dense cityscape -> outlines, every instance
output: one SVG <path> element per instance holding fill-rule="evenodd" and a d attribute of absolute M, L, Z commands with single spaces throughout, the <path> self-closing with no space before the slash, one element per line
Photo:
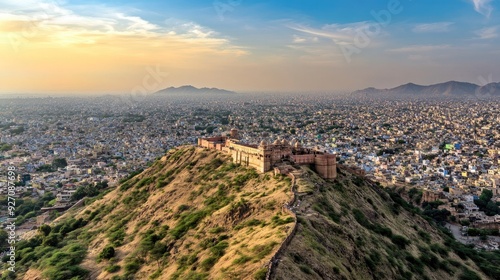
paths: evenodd
<path fill-rule="evenodd" d="M 0 261 L 0 280 L 352 280 L 500 279 L 500 63 L 500 0 L 433 1 L 429 0 L 345 1 L 259 1 L 223 0 L 201 1 L 115 1 L 1 0 L 0 5 Z"/>
<path fill-rule="evenodd" d="M 448 210 L 456 221 L 469 220 L 481 228 L 498 228 L 500 221 L 498 209 L 500 168 L 500 128 L 499 103 L 491 100 L 421 100 L 415 99 L 383 100 L 321 94 L 284 96 L 280 95 L 237 94 L 233 96 L 178 97 L 152 96 L 130 103 L 123 102 L 123 98 L 112 97 L 76 98 L 4 99 L 1 104 L 1 166 L 15 165 L 20 182 L 15 191 L 20 195 L 40 199 L 49 192 L 55 197 L 50 206 L 69 206 L 75 202 L 74 194 L 80 187 L 105 182 L 112 187 L 131 173 L 145 168 L 171 148 L 181 145 L 193 145 L 199 136 L 227 135 L 232 127 L 240 131 L 242 142 L 255 143 L 265 140 L 270 142 L 277 139 L 296 140 L 306 147 L 317 147 L 337 155 L 338 163 L 362 169 L 371 178 L 385 186 L 404 186 L 421 190 L 422 202 L 443 201 L 439 208 Z M 18 230 L 23 232 L 37 226 L 37 218 L 31 214 Z M 479 206 L 475 204 L 485 189 L 492 192 L 491 203 Z M 3 194 L 7 193 L 6 181 L 0 183 L 0 189 Z M 5 208 L 2 212 L 3 221 L 8 220 Z"/>

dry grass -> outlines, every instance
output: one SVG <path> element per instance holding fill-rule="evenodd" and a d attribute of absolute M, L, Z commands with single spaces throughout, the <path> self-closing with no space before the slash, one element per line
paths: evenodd
<path fill-rule="evenodd" d="M 425 219 L 400 207 L 399 214 L 394 213 L 394 203 L 387 193 L 381 190 L 377 192 L 375 188 L 370 187 L 354 175 L 344 172 L 336 180 L 329 182 L 310 174 L 309 180 L 318 185 L 319 190 L 312 195 L 301 195 L 301 206 L 298 211 L 298 231 L 287 248 L 276 270 L 275 279 L 429 279 L 459 279 L 465 268 L 476 271 L 484 279 L 488 279 L 472 261 L 463 261 L 451 251 L 447 256 L 436 254 L 436 261 L 430 261 L 421 255 L 431 256 L 431 243 L 443 245 L 444 239 L 437 229 L 429 224 Z M 394 236 L 401 236 L 410 241 L 405 248 L 397 245 L 400 240 Z M 418 234 L 420 230 L 427 233 L 430 241 Z M 449 264 L 458 262 L 458 267 Z"/>
<path fill-rule="evenodd" d="M 136 279 L 147 279 L 152 275 L 156 275 L 158 279 L 184 279 L 192 277 L 215 279 L 252 279 L 254 273 L 267 263 L 289 231 L 291 224 L 276 226 L 272 224 L 271 217 L 279 215 L 283 220 L 290 216 L 282 211 L 281 206 L 291 198 L 289 183 L 282 178 L 255 174 L 253 170 L 231 165 L 229 157 L 220 153 L 192 147 L 182 147 L 172 151 L 141 174 L 123 184 L 127 187 L 118 188 L 81 211 L 78 217 L 89 218 L 89 212 L 101 210 L 87 227 L 94 232 L 94 238 L 89 247 L 89 254 L 82 265 L 92 273 L 92 279 L 110 279 L 115 275 L 123 275 L 132 255 L 144 261 L 135 275 Z M 160 266 L 148 253 L 140 252 L 141 241 L 145 232 L 150 228 L 157 232 L 163 226 L 168 226 L 169 230 L 160 241 L 169 245 L 169 256 L 163 257 Z M 119 223 L 124 224 L 119 228 L 124 230 L 122 245 L 115 246 L 116 256 L 112 261 L 96 262 L 97 255 L 107 245 L 111 243 L 110 236 L 120 230 L 115 227 Z M 113 274 L 103 270 L 112 263 L 118 265 L 122 268 Z M 209 249 L 219 242 L 222 250 Z M 214 243 L 209 246 L 203 245 L 210 241 Z"/>

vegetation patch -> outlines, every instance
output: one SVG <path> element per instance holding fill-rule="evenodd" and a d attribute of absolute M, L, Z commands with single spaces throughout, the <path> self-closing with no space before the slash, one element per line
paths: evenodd
<path fill-rule="evenodd" d="M 181 215 L 179 221 L 175 227 L 170 231 L 170 234 L 176 239 L 178 239 L 182 237 L 187 231 L 196 227 L 199 223 L 208 213 L 206 210 L 200 210 L 196 211 L 186 212 Z"/>

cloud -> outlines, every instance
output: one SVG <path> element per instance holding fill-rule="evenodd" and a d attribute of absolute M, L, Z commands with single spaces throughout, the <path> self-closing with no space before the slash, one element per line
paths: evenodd
<path fill-rule="evenodd" d="M 375 37 L 379 36 L 383 33 L 379 24 L 372 22 L 355 22 L 357 23 L 341 24 L 328 24 L 323 26 L 319 29 L 297 24 L 288 25 L 289 28 L 316 37 L 317 42 L 317 37 L 326 38 L 331 40 L 338 45 L 351 45 L 355 44 L 357 40 L 361 40 L 366 39 L 371 42 L 373 41 Z"/>
<path fill-rule="evenodd" d="M 451 22 L 437 22 L 435 23 L 431 23 L 419 24 L 415 26 L 412 30 L 413 32 L 418 33 L 434 33 L 447 32 L 450 30 L 450 26 L 454 24 Z"/>
<path fill-rule="evenodd" d="M 450 45 L 409 45 L 409 46 L 387 50 L 388 53 L 396 55 L 405 57 L 409 60 L 416 62 L 437 66 L 438 65 L 437 61 L 442 59 L 448 55 L 454 48 Z"/>
<path fill-rule="evenodd" d="M 498 36 L 497 29 L 498 31 L 498 26 L 493 26 L 495 27 L 489 27 L 481 29 L 475 32 L 479 39 L 490 39 L 497 38 Z"/>
<path fill-rule="evenodd" d="M 299 44 L 306 43 L 315 43 L 319 42 L 319 38 L 316 36 L 308 36 L 304 37 L 304 36 L 293 35 L 293 40 L 292 38 L 293 43 Z"/>
<path fill-rule="evenodd" d="M 492 7 L 491 2 L 494 0 L 468 0 L 473 3 L 475 11 L 489 18 L 493 10 L 493 5 Z"/>
<path fill-rule="evenodd" d="M 388 50 L 389 52 L 402 53 L 416 53 L 429 52 L 441 50 L 447 50 L 451 48 L 451 46 L 449 45 L 412 45 L 410 46 Z"/>
<path fill-rule="evenodd" d="M 304 62 L 318 64 L 339 63 L 347 61 L 348 63 L 352 61 L 352 56 L 360 54 L 364 48 L 375 48 L 380 45 L 380 38 L 386 34 L 381 25 L 375 22 L 366 21 L 344 24 L 327 24 L 317 28 L 299 24 L 286 24 L 286 26 L 294 31 L 300 32 L 300 35 L 294 34 L 292 44 L 286 46 L 294 52 L 295 56 L 299 56 Z"/>
<path fill-rule="evenodd" d="M 296 35 L 294 35 L 293 38 L 293 42 L 296 43 L 303 43 L 307 41 L 308 40 L 304 38 Z"/>
<path fill-rule="evenodd" d="M 87 5 L 71 6 L 58 1 L 22 1 L 7 0 L 0 14 L 0 33 L 7 32 L 26 44 L 33 44 L 43 42 L 54 46 L 58 44 L 66 46 L 84 44 L 108 46 L 112 45 L 116 48 L 124 48 L 143 45 L 145 49 L 157 46 L 168 47 L 177 47 L 180 42 L 186 44 L 186 48 L 195 51 L 194 46 L 199 46 L 201 52 L 213 51 L 215 53 L 232 53 L 239 55 L 246 53 L 244 49 L 232 44 L 231 40 L 210 29 L 191 21 L 173 20 L 157 23 L 151 22 L 137 15 L 130 14 L 123 8 L 117 9 L 100 5 Z"/>

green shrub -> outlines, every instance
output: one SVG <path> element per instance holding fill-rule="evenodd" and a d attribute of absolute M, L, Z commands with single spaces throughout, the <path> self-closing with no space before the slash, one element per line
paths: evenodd
<path fill-rule="evenodd" d="M 239 230 L 245 227 L 249 227 L 254 226 L 261 225 L 263 222 L 257 219 L 252 219 L 245 222 L 239 224 L 234 227 L 235 230 Z"/>
<path fill-rule="evenodd" d="M 105 272 L 106 271 L 110 273 L 114 273 L 117 272 L 122 268 L 118 265 L 113 265 L 115 264 L 111 265 L 110 265 L 105 268 Z"/>
<path fill-rule="evenodd" d="M 60 234 L 53 234 L 51 233 L 50 235 L 45 237 L 43 240 L 42 245 L 45 246 L 50 246 L 55 247 L 62 238 Z"/>
<path fill-rule="evenodd" d="M 216 227 L 209 230 L 209 232 L 213 234 L 217 234 L 225 231 L 224 227 Z"/>
<path fill-rule="evenodd" d="M 226 188 L 228 187 L 226 186 L 221 185 L 215 194 L 207 198 L 204 202 L 205 205 L 212 211 L 216 211 L 229 204 L 234 200 L 234 195 L 230 196 L 229 197 Z"/>
<path fill-rule="evenodd" d="M 194 271 L 190 271 L 185 277 L 184 279 L 189 280 L 206 280 L 208 277 L 209 276 L 205 273 L 199 273 Z"/>
<path fill-rule="evenodd" d="M 252 248 L 252 252 L 255 253 L 255 258 L 260 260 L 271 253 L 273 249 L 277 244 L 276 242 L 271 242 L 264 245 L 256 245 Z"/>
<path fill-rule="evenodd" d="M 430 248 L 433 252 L 438 253 L 443 257 L 447 257 L 448 255 L 448 249 L 436 243 L 435 243 L 431 245 L 430 244 Z"/>
<path fill-rule="evenodd" d="M 431 240 L 431 238 L 429 234 L 428 233 L 421 230 L 418 230 L 418 235 L 426 242 L 430 242 Z"/>
<path fill-rule="evenodd" d="M 400 248 L 403 249 L 405 249 L 406 246 L 410 244 L 410 240 L 409 240 L 402 236 L 398 235 L 394 235 L 391 237 L 391 241 Z"/>
<path fill-rule="evenodd" d="M 365 215 L 358 209 L 353 209 L 352 211 L 357 222 L 364 227 L 369 229 L 371 228 L 371 224 L 367 219 Z"/>
<path fill-rule="evenodd" d="M 474 272 L 470 270 L 466 269 L 464 269 L 463 273 L 460 275 L 459 280 L 481 280 L 481 278 Z"/>
<path fill-rule="evenodd" d="M 440 262 L 436 255 L 429 252 L 425 253 L 422 253 L 422 254 L 419 259 L 420 259 L 422 263 L 423 263 L 428 267 L 433 268 L 431 269 L 435 270 L 440 268 Z"/>
<path fill-rule="evenodd" d="M 254 277 L 255 280 L 265 280 L 266 278 L 267 272 L 267 268 L 261 268 L 255 272 Z"/>
<path fill-rule="evenodd" d="M 48 236 L 50 233 L 52 229 L 50 229 L 52 228 L 48 225 L 45 224 L 41 226 L 38 230 L 38 232 L 39 232 L 44 236 Z"/>
<path fill-rule="evenodd" d="M 177 261 L 180 267 L 184 267 L 190 265 L 192 265 L 198 261 L 198 258 L 196 253 L 195 253 L 188 255 L 184 255 L 180 257 Z"/>
<path fill-rule="evenodd" d="M 377 271 L 376 270 L 376 265 L 374 261 L 368 256 L 366 256 L 364 257 L 365 263 L 369 269 L 373 272 Z"/>
<path fill-rule="evenodd" d="M 100 259 L 110 259 L 115 256 L 115 251 L 113 246 L 108 245 L 102 250 L 98 257 Z"/>
<path fill-rule="evenodd" d="M 147 177 L 142 179 L 137 183 L 136 187 L 137 189 L 141 188 L 146 185 L 150 184 L 154 179 L 153 177 Z"/>
<path fill-rule="evenodd" d="M 229 243 L 225 241 L 220 241 L 222 242 L 219 242 L 214 246 L 210 248 L 210 250 L 213 256 L 218 258 L 222 257 L 225 253 L 225 250 L 228 246 L 229 248 Z"/>
<path fill-rule="evenodd" d="M 139 271 L 142 265 L 142 262 L 135 258 L 127 261 L 124 268 L 127 275 L 133 275 Z"/>
<path fill-rule="evenodd" d="M 391 229 L 380 225 L 379 224 L 375 224 L 370 227 L 374 232 L 387 237 L 391 238 L 393 233 Z"/>
<path fill-rule="evenodd" d="M 421 275 L 425 274 L 424 273 L 424 267 L 422 262 L 418 259 L 414 257 L 410 254 L 408 254 L 405 259 L 408 263 L 409 266 L 412 271 Z"/>
<path fill-rule="evenodd" d="M 125 237 L 125 231 L 121 228 L 117 230 L 112 232 L 108 235 L 109 241 L 115 246 L 121 246 Z"/>
<path fill-rule="evenodd" d="M 133 207 L 145 202 L 148 198 L 150 193 L 145 189 L 141 190 L 135 190 L 130 194 L 123 199 L 123 203 L 130 207 Z"/>
<path fill-rule="evenodd" d="M 213 257 L 215 256 L 211 256 L 201 262 L 200 266 L 204 271 L 208 271 L 209 270 L 214 266 L 218 259 L 219 258 Z"/>
<path fill-rule="evenodd" d="M 179 239 L 180 238 L 189 230 L 196 227 L 201 220 L 207 215 L 207 212 L 203 210 L 199 210 L 201 211 L 187 212 L 183 213 L 181 216 L 179 221 L 176 226 L 172 229 L 170 233 L 175 239 Z"/>
<path fill-rule="evenodd" d="M 293 217 L 287 217 L 286 219 L 282 219 L 278 216 L 277 215 L 272 217 L 272 222 L 273 226 L 276 226 L 291 223 L 295 221 Z"/>
<path fill-rule="evenodd" d="M 306 274 L 310 275 L 314 273 L 313 272 L 308 266 L 304 265 L 299 265 L 300 270 Z"/>
<path fill-rule="evenodd" d="M 185 211 L 190 209 L 190 206 L 189 205 L 185 205 L 183 204 L 179 206 L 177 212 L 180 213 L 184 212 Z"/>
<path fill-rule="evenodd" d="M 238 258 L 234 259 L 232 263 L 235 264 L 243 264 L 251 260 L 252 258 L 248 256 L 244 255 L 243 255 Z"/>
<path fill-rule="evenodd" d="M 55 267 L 48 269 L 43 272 L 43 276 L 51 280 L 58 280 L 79 279 L 85 279 L 88 274 L 88 271 L 81 268 L 77 266 L 68 266 L 66 267 Z"/>

